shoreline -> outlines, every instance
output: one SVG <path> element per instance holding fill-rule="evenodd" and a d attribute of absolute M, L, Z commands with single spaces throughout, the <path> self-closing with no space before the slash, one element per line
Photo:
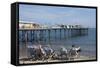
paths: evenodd
<path fill-rule="evenodd" d="M 78 57 L 80 58 L 76 58 L 73 60 L 60 60 L 62 59 L 58 60 L 57 59 L 55 60 L 48 59 L 46 60 L 38 60 L 34 61 L 30 60 L 19 60 L 19 64 L 28 64 L 33 63 L 34 64 L 39 63 L 43 63 L 56 62 L 64 62 L 77 61 L 90 60 L 95 60 L 97 58 L 95 57 L 83 56 Z"/>

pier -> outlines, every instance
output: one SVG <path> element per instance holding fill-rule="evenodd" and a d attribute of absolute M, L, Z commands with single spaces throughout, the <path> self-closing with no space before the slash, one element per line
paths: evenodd
<path fill-rule="evenodd" d="M 75 37 L 80 36 L 88 35 L 88 28 L 43 28 L 29 29 L 25 29 L 21 28 L 20 30 L 19 28 L 19 42 L 25 42 L 26 38 L 27 40 L 27 42 L 32 42 L 45 41 L 46 42 L 47 41 L 51 41 L 64 40 Z M 27 38 L 26 36 L 27 34 Z"/>

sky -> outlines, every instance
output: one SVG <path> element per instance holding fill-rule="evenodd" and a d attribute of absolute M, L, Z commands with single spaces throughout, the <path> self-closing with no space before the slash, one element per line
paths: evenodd
<path fill-rule="evenodd" d="M 43 25 L 48 25 L 48 26 L 60 24 L 71 25 L 81 25 L 85 27 L 95 28 L 96 26 L 96 9 L 84 8 L 68 7 L 64 7 L 50 6 L 46 6 L 34 5 L 30 5 L 20 4 L 19 7 L 19 21 L 30 22 L 37 23 Z"/>

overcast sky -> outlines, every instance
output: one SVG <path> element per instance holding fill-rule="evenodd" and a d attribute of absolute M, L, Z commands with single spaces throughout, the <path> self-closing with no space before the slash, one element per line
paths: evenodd
<path fill-rule="evenodd" d="M 96 20 L 96 11 L 95 9 L 83 8 L 68 7 L 60 7 L 52 6 L 54 7 L 50 6 L 46 6 L 32 5 L 26 5 L 20 4 L 19 7 L 19 19 L 20 21 L 35 22 L 39 24 L 53 25 L 58 24 L 74 25 L 77 24 L 88 27 L 93 28 L 95 28 Z"/>

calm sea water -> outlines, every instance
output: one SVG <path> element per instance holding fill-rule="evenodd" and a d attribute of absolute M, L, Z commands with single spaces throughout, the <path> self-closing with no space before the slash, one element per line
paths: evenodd
<path fill-rule="evenodd" d="M 94 28 L 89 28 L 88 31 L 88 35 L 79 36 L 71 38 L 64 39 L 60 40 L 53 40 L 55 39 L 54 34 L 54 32 L 52 32 L 50 36 L 51 38 L 52 39 L 48 40 L 48 36 L 47 35 L 49 34 L 45 34 L 43 38 L 42 39 L 46 38 L 45 39 L 45 41 L 43 40 L 39 43 L 42 45 L 47 45 L 51 46 L 54 50 L 59 50 L 62 46 L 68 49 L 68 51 L 71 47 L 72 44 L 73 46 L 73 44 L 77 46 L 80 46 L 82 50 L 81 55 L 92 56 L 96 56 L 96 29 Z M 33 45 L 37 45 L 36 44 L 35 40 L 34 42 L 29 42 L 28 46 L 29 44 L 29 46 Z M 60 35 L 59 37 L 60 34 L 59 31 L 56 35 L 56 39 L 59 39 Z M 25 45 L 22 44 L 20 44 L 20 48 L 21 48 Z M 62 38 L 66 37 L 63 35 L 63 31 L 62 33 Z"/>

